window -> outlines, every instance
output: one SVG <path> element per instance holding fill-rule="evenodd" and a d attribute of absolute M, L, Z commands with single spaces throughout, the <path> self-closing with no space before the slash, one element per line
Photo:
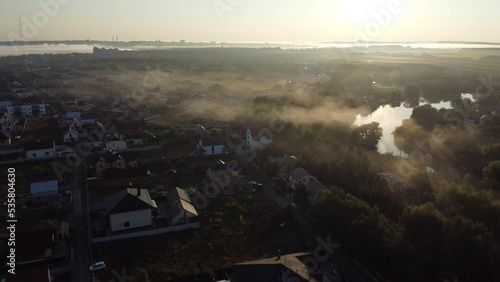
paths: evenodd
<path fill-rule="evenodd" d="M 34 153 L 33 152 L 32 157 L 36 157 L 36 153 Z"/>
<path fill-rule="evenodd" d="M 130 225 L 130 223 L 128 222 L 124 222 L 124 227 L 129 227 Z"/>
<path fill-rule="evenodd" d="M 49 154 L 49 152 L 45 152 L 45 155 L 48 156 Z"/>

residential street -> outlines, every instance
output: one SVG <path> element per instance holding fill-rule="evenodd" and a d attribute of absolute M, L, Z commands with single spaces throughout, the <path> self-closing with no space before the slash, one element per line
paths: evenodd
<path fill-rule="evenodd" d="M 82 282 L 86 282 L 90 281 L 88 267 L 90 264 L 89 251 L 91 247 L 90 242 L 88 237 L 89 233 L 88 231 L 87 194 L 85 183 L 84 170 L 84 162 L 81 162 L 79 166 L 75 167 L 71 181 L 71 189 L 73 196 L 73 211 L 70 217 L 70 223 L 73 228 L 72 235 L 72 249 L 73 247 L 71 267 L 73 274 L 73 281 Z"/>

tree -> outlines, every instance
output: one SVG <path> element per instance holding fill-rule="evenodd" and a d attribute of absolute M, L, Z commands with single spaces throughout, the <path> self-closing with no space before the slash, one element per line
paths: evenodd
<path fill-rule="evenodd" d="M 149 275 L 148 271 L 145 269 L 137 266 L 133 266 L 135 267 L 131 270 L 130 276 L 134 277 L 133 281 L 149 282 L 151 281 Z"/>
<path fill-rule="evenodd" d="M 438 111 L 430 105 L 428 104 L 414 108 L 412 112 L 411 117 L 413 119 L 426 130 L 431 130 L 434 126 L 435 123 L 438 118 Z"/>
<path fill-rule="evenodd" d="M 418 102 L 418 100 L 420 97 L 420 87 L 414 84 L 410 84 L 406 86 L 404 92 L 404 97 L 407 102 L 415 103 L 415 101 Z"/>
<path fill-rule="evenodd" d="M 403 187 L 403 193 L 405 201 L 408 205 L 419 205 L 424 204 L 428 202 L 434 202 L 435 198 L 434 191 L 430 181 L 429 175 L 425 172 L 417 172 L 410 176 L 407 182 Z"/>
<path fill-rule="evenodd" d="M 382 130 L 377 122 L 373 122 L 371 123 L 358 126 L 353 129 L 353 133 L 355 141 L 357 144 L 367 149 L 371 149 L 375 150 L 380 139 L 382 135 Z"/>
<path fill-rule="evenodd" d="M 295 188 L 295 195 L 294 199 L 296 204 L 301 208 L 307 208 L 309 205 L 309 194 L 308 189 L 306 184 L 302 182 L 301 182 L 297 184 Z"/>
<path fill-rule="evenodd" d="M 483 169 L 483 173 L 486 178 L 495 179 L 493 180 L 500 181 L 500 160 L 490 162 L 487 166 L 486 165 Z"/>

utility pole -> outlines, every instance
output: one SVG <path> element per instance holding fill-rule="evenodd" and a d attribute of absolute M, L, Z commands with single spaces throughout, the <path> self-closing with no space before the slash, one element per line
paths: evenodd
<path fill-rule="evenodd" d="M 23 39 L 22 28 L 20 14 L 19 16 L 19 25 L 20 33 L 21 41 L 23 41 Z"/>

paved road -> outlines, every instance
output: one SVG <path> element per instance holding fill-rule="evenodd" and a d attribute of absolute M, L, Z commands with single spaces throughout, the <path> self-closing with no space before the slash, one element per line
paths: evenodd
<path fill-rule="evenodd" d="M 377 280 L 371 276 L 369 272 L 360 265 L 355 262 L 348 254 L 338 251 L 334 251 L 330 256 L 330 261 L 331 261 L 338 266 L 349 281 L 358 282 L 362 282 L 366 281 L 371 282 L 376 282 Z M 242 155 L 237 155 L 239 162 L 244 169 L 247 176 L 253 180 L 264 184 L 264 190 L 282 209 L 289 205 L 289 201 L 285 198 L 275 192 L 273 188 L 270 179 L 261 171 L 259 167 Z M 300 212 L 295 212 L 294 219 L 296 224 L 307 239 L 312 242 L 316 242 L 319 237 L 318 232 L 308 223 Z"/>
<path fill-rule="evenodd" d="M 90 265 L 89 252 L 90 247 L 88 233 L 87 195 L 84 174 L 84 164 L 82 161 L 79 166 L 75 167 L 71 181 L 73 200 L 73 211 L 70 217 L 70 223 L 73 228 L 72 237 L 73 237 L 72 244 L 73 251 L 72 254 L 72 261 L 71 265 L 73 276 L 73 281 L 80 282 L 86 282 L 90 281 L 88 266 Z"/>

